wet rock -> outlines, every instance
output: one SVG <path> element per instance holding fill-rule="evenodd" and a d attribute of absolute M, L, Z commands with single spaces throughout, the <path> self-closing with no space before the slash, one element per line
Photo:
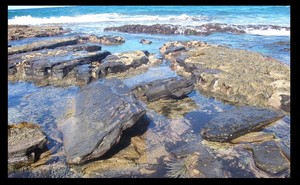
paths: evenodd
<path fill-rule="evenodd" d="M 166 55 L 170 53 L 181 51 L 185 51 L 187 49 L 183 46 L 176 46 L 172 47 L 165 51 L 164 54 Z"/>
<path fill-rule="evenodd" d="M 239 143 L 247 143 L 260 142 L 270 140 L 275 138 L 276 137 L 272 134 L 264 132 L 251 132 L 249 133 L 248 133 L 244 135 L 234 139 L 229 142 L 236 144 Z"/>
<path fill-rule="evenodd" d="M 191 80 L 183 77 L 181 78 L 171 77 L 173 78 L 169 78 L 162 80 L 156 80 L 152 82 L 139 85 L 138 86 L 133 88 L 136 92 L 141 94 L 143 91 L 145 96 L 146 96 L 148 101 L 155 101 L 161 99 L 180 99 L 186 97 L 186 95 L 190 93 L 194 88 L 194 86 Z"/>
<path fill-rule="evenodd" d="M 123 130 L 132 126 L 145 114 L 145 111 L 135 98 L 134 96 L 124 84 L 119 80 L 114 79 L 112 80 L 104 80 L 93 82 L 83 88 L 70 104 L 70 107 L 66 114 L 66 117 L 60 121 L 59 128 L 63 132 L 64 147 L 67 158 L 67 162 L 71 164 L 77 164 L 82 163 L 85 161 L 99 157 L 106 153 L 114 144 L 118 143 Z"/>
<path fill-rule="evenodd" d="M 86 57 L 78 58 L 74 60 L 64 61 L 59 62 L 59 64 L 54 66 L 55 67 L 51 66 L 52 70 L 51 76 L 56 78 L 61 79 L 65 77 L 75 66 L 83 65 L 84 64 L 88 64 L 96 60 L 96 61 L 100 61 L 106 57 L 107 56 L 111 54 L 110 52 L 106 51 L 100 51 Z"/>
<path fill-rule="evenodd" d="M 221 162 L 215 159 L 200 143 L 196 142 L 192 142 L 181 146 L 169 152 L 176 158 L 169 162 L 166 162 L 167 168 L 167 176 L 169 177 L 192 178 L 222 178 L 225 176 L 223 170 Z"/>
<path fill-rule="evenodd" d="M 91 73 L 91 69 L 89 64 L 84 64 L 86 65 L 82 65 L 75 67 L 76 73 L 75 71 L 76 77 L 76 81 L 80 84 L 87 84 L 91 82 L 92 78 Z"/>
<path fill-rule="evenodd" d="M 89 42 L 102 44 L 107 45 L 114 45 L 121 44 L 125 42 L 125 39 L 123 37 L 119 36 L 104 35 L 102 36 L 90 35 L 88 36 L 81 36 L 77 37 L 81 43 Z"/>
<path fill-rule="evenodd" d="M 53 49 L 42 49 L 35 51 L 10 55 L 8 57 L 8 64 L 9 80 L 15 81 L 22 80 L 27 80 L 42 84 L 72 85 L 78 82 L 78 84 L 84 84 L 89 83 L 92 79 L 92 74 L 88 73 L 85 73 L 85 77 L 81 76 L 83 75 L 82 71 L 77 69 L 73 70 L 75 67 L 86 64 L 90 64 L 94 61 L 100 61 L 112 53 L 105 51 L 101 51 L 101 46 L 96 45 L 84 44 L 73 44 L 75 45 L 60 46 Z M 73 71 L 73 73 L 69 79 L 66 78 L 71 71 Z M 33 43 L 29 45 L 37 45 L 41 43 Z M 86 79 L 82 81 L 80 76 Z M 63 81 L 60 79 L 67 79 Z M 75 74 L 78 72 L 79 74 Z"/>
<path fill-rule="evenodd" d="M 245 134 L 259 129 L 271 123 L 283 118 L 284 114 L 282 112 L 273 110 L 259 108 L 247 106 L 242 106 L 233 110 L 229 110 L 221 113 L 217 116 L 208 122 L 201 130 L 201 136 L 205 139 L 211 141 L 224 142 L 228 142 L 236 138 Z"/>
<path fill-rule="evenodd" d="M 73 45 L 78 43 L 78 39 L 74 38 L 65 38 L 61 39 L 57 39 L 42 41 L 36 42 L 29 44 L 18 46 L 9 47 L 8 50 L 8 55 L 16 54 L 18 53 L 22 53 L 30 51 L 34 51 L 44 49 L 53 49 L 57 47 L 62 46 Z"/>
<path fill-rule="evenodd" d="M 183 74 L 188 73 L 194 77 L 195 86 L 197 90 L 206 95 L 211 96 L 217 99 L 239 105 L 249 105 L 263 107 L 272 107 L 287 111 L 289 110 L 290 82 L 290 67 L 274 59 L 262 55 L 258 53 L 243 50 L 233 49 L 222 46 L 208 44 L 204 42 L 196 41 L 180 42 L 167 42 L 159 49 L 164 58 L 170 60 L 173 68 L 178 74 Z M 185 47 L 186 51 L 174 52 L 168 52 L 171 48 Z"/>
<path fill-rule="evenodd" d="M 27 166 L 33 163 L 38 160 L 39 156 L 46 148 L 46 144 L 47 140 L 45 135 L 39 126 L 31 123 L 24 122 L 14 125 L 8 125 L 8 166 L 12 168 L 19 168 L 23 166 Z"/>
<path fill-rule="evenodd" d="M 141 39 L 139 43 L 146 44 L 151 44 L 152 42 L 152 41 L 144 39 Z"/>
<path fill-rule="evenodd" d="M 140 66 L 149 62 L 149 59 L 145 53 L 145 52 L 136 50 L 138 51 L 125 52 L 107 56 L 101 63 L 98 67 L 94 69 L 96 76 L 100 77 L 104 77 L 111 73 L 116 73 L 123 72 L 131 68 L 136 68 Z"/>
<path fill-rule="evenodd" d="M 290 168 L 290 164 L 288 160 L 284 157 L 281 151 L 281 149 L 276 141 L 272 140 L 271 141 L 267 141 L 260 144 L 258 144 L 254 147 L 253 148 L 253 156 L 257 167 L 266 172 L 274 175 L 279 173 Z"/>
<path fill-rule="evenodd" d="M 72 30 L 66 29 L 61 28 L 63 27 L 57 26 L 44 26 L 22 25 L 8 25 L 8 40 L 19 40 L 24 38 L 39 37 L 46 37 L 60 35 L 70 32 Z"/>

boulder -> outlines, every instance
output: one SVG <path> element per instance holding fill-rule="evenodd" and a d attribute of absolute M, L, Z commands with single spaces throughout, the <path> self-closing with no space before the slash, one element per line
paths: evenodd
<path fill-rule="evenodd" d="M 43 150 L 47 149 L 46 144 L 47 140 L 45 135 L 39 126 L 37 125 L 25 122 L 20 123 L 15 125 L 8 125 L 8 167 L 19 168 L 23 166 L 28 166 L 38 160 L 39 156 Z"/>
<path fill-rule="evenodd" d="M 256 144 L 253 148 L 253 155 L 256 166 L 260 169 L 272 175 L 275 175 L 281 172 L 290 168 L 290 161 L 285 158 L 279 145 L 275 140 L 269 140 L 271 141 L 266 141 L 259 144 Z"/>
<path fill-rule="evenodd" d="M 146 44 L 151 44 L 152 42 L 152 41 L 144 39 L 141 39 L 139 43 Z"/>
<path fill-rule="evenodd" d="M 284 117 L 283 112 L 274 110 L 260 108 L 248 106 L 242 106 L 234 109 L 223 112 L 218 115 L 214 118 L 209 121 L 201 130 L 201 136 L 205 139 L 210 141 L 223 142 L 228 142 L 236 138 L 252 131 L 255 131 L 264 127 L 269 124 L 278 120 Z"/>
<path fill-rule="evenodd" d="M 72 101 L 68 110 L 66 113 L 66 117 L 62 118 L 58 126 L 63 134 L 64 149 L 67 157 L 67 162 L 71 164 L 78 164 L 101 156 L 107 152 L 114 144 L 118 143 L 122 133 L 125 129 L 134 125 L 145 113 L 144 109 L 125 85 L 120 80 L 114 79 L 109 80 L 102 80 L 93 82 L 82 88 Z"/>
<path fill-rule="evenodd" d="M 140 85 L 134 87 L 132 90 L 138 94 L 146 96 L 148 101 L 155 101 L 161 99 L 171 99 L 175 98 L 176 99 L 180 99 L 186 97 L 186 95 L 193 91 L 194 87 L 193 82 L 188 78 L 183 77 L 179 78 L 175 77 L 165 79 L 161 80 L 156 80 L 149 83 L 140 84 Z"/>

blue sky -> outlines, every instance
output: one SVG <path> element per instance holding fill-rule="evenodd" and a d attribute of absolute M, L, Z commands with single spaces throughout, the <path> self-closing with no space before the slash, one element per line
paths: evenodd
<path fill-rule="evenodd" d="M 61 6 L 8 6 L 8 10 L 21 9 L 25 9 L 40 8 L 55 7 L 63 7 Z"/>

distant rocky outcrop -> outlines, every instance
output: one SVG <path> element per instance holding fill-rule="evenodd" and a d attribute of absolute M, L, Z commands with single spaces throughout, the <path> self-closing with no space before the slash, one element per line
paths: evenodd
<path fill-rule="evenodd" d="M 59 128 L 63 134 L 64 147 L 67 158 L 67 162 L 71 164 L 77 164 L 82 163 L 85 161 L 99 157 L 106 153 L 114 144 L 118 143 L 123 131 L 124 130 L 134 125 L 138 120 L 142 118 L 145 113 L 144 109 L 138 102 L 135 97 L 121 81 L 116 79 L 104 80 L 93 82 L 83 88 L 71 102 L 65 116 L 59 123 Z"/>
<path fill-rule="evenodd" d="M 71 31 L 70 29 L 63 29 L 62 27 L 58 26 L 43 26 L 23 25 L 8 25 L 8 41 L 14 40 L 18 40 L 26 38 L 37 37 L 45 37 L 61 35 L 67 33 Z"/>
<path fill-rule="evenodd" d="M 165 34 L 169 35 L 173 34 L 194 35 L 202 35 L 206 36 L 217 32 L 223 32 L 237 34 L 245 34 L 247 30 L 269 30 L 267 29 L 280 30 L 284 29 L 286 30 L 290 30 L 290 28 L 289 27 L 270 25 L 236 25 L 232 24 L 210 23 L 206 23 L 208 24 L 204 24 L 197 26 L 185 26 L 169 24 L 158 24 L 148 25 L 132 24 L 113 27 L 107 27 L 103 30 L 106 31 L 116 31 L 130 33 L 136 33 L 159 34 Z"/>
<path fill-rule="evenodd" d="M 290 67 L 272 58 L 264 56 L 259 53 L 236 49 L 232 49 L 224 46 L 208 44 L 204 42 L 197 41 L 177 42 L 169 42 L 163 45 L 159 50 L 164 57 L 172 62 L 172 68 L 179 74 L 187 76 L 193 76 L 196 87 L 202 93 L 227 102 L 244 105 L 251 105 L 265 107 L 274 107 L 289 112 L 290 108 Z"/>

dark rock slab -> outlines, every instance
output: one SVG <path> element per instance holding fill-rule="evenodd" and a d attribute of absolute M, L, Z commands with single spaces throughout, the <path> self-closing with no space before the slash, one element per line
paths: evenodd
<path fill-rule="evenodd" d="M 193 82 L 192 82 L 190 78 L 180 77 L 182 78 L 180 78 L 174 77 L 161 80 L 156 80 L 152 82 L 149 83 L 141 84 L 133 88 L 134 92 L 140 95 L 144 95 L 146 96 L 148 101 L 155 101 L 161 99 L 173 99 L 171 98 L 180 99 L 186 97 L 186 95 L 190 93 L 194 88 Z"/>
<path fill-rule="evenodd" d="M 52 77 L 54 77 L 60 79 L 64 78 L 73 68 L 79 65 L 88 64 L 94 61 L 100 61 L 106 57 L 107 56 L 111 54 L 110 52 L 106 51 L 99 51 L 95 53 L 85 57 L 67 61 L 60 62 L 58 65 L 52 66 Z"/>
<path fill-rule="evenodd" d="M 95 81 L 84 87 L 82 89 L 71 102 L 70 107 L 66 114 L 66 117 L 60 121 L 59 128 L 63 132 L 64 148 L 67 158 L 67 162 L 71 164 L 77 164 L 82 163 L 85 161 L 99 157 L 106 153 L 114 144 L 118 143 L 123 130 L 134 125 L 146 112 L 138 102 L 135 97 L 121 81 L 116 79 L 111 80 L 107 80 Z"/>
<path fill-rule="evenodd" d="M 27 166 L 33 163 L 37 160 L 39 156 L 38 156 L 45 148 L 46 150 L 46 144 L 47 140 L 45 135 L 39 126 L 34 124 L 23 122 L 22 123 L 14 125 L 9 125 L 8 128 L 8 165 L 9 167 L 18 168 L 23 166 Z"/>
<path fill-rule="evenodd" d="M 183 46 L 175 46 L 170 48 L 164 52 L 164 55 L 166 55 L 170 53 L 181 51 L 185 51 L 187 49 Z"/>
<path fill-rule="evenodd" d="M 270 174 L 275 175 L 281 172 L 290 168 L 290 162 L 285 158 L 279 145 L 275 140 L 269 140 L 271 141 L 266 141 L 262 143 L 258 144 L 253 147 L 253 155 L 256 166 L 262 170 Z"/>
<path fill-rule="evenodd" d="M 64 38 L 62 39 L 56 39 L 43 41 L 35 42 L 31 44 L 24 45 L 18 46 L 9 47 L 8 50 L 8 55 L 10 55 L 18 53 L 22 53 L 30 51 L 34 51 L 44 49 L 53 49 L 57 47 L 62 46 L 73 45 L 78 43 L 78 39 L 74 38 Z"/>
<path fill-rule="evenodd" d="M 252 131 L 258 130 L 263 127 L 284 117 L 284 114 L 280 111 L 266 109 L 248 106 L 241 106 L 233 110 L 229 110 L 221 113 L 217 116 L 211 120 L 202 128 L 201 133 L 202 137 L 207 140 L 211 141 L 224 142 L 229 142 L 229 141 Z"/>

